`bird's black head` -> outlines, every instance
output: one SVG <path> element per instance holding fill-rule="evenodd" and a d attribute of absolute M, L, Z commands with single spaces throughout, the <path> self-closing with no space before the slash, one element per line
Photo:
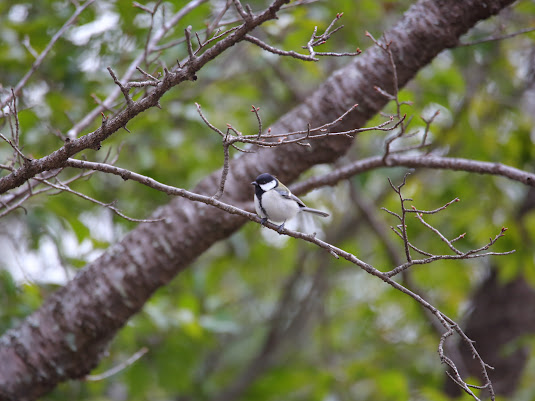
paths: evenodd
<path fill-rule="evenodd" d="M 265 192 L 274 188 L 279 185 L 276 178 L 271 175 L 267 173 L 263 173 L 256 178 L 257 179 L 250 184 L 255 185 L 255 192 L 257 196 L 261 196 Z"/>
<path fill-rule="evenodd" d="M 264 174 L 259 175 L 254 182 L 255 184 L 259 185 L 263 185 L 275 180 L 275 178 L 271 175 L 267 173 L 262 173 Z"/>

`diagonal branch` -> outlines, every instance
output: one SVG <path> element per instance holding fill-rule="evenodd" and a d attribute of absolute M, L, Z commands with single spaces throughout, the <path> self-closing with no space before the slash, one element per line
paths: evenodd
<path fill-rule="evenodd" d="M 462 171 L 500 176 L 522 183 L 528 186 L 535 187 L 535 174 L 510 166 L 500 163 L 495 163 L 461 158 L 445 157 L 429 155 L 418 156 L 410 155 L 398 155 L 390 154 L 385 161 L 382 156 L 377 156 L 363 159 L 347 165 L 327 174 L 311 178 L 292 187 L 292 192 L 297 194 L 308 191 L 312 188 L 316 188 L 322 186 L 334 186 L 339 182 L 363 172 L 382 167 L 388 167 L 401 166 L 411 168 L 426 168 L 446 170 Z"/>

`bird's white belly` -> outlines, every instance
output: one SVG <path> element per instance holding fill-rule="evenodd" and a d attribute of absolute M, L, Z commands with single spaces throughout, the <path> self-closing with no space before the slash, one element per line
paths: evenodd
<path fill-rule="evenodd" d="M 275 223 L 282 223 L 296 216 L 299 211 L 300 207 L 295 201 L 281 197 L 276 191 L 267 191 L 262 196 L 262 206 L 266 213 L 263 212 L 258 201 L 255 198 L 255 207 L 258 214 L 263 218 L 267 217 L 271 221 Z"/>

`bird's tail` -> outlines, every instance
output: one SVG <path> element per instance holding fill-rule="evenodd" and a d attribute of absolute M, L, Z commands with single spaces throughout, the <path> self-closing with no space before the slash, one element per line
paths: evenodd
<path fill-rule="evenodd" d="M 329 215 L 328 213 L 315 209 L 307 207 L 303 207 L 302 209 L 301 207 L 301 211 L 310 213 L 318 215 L 324 217 L 328 217 Z"/>

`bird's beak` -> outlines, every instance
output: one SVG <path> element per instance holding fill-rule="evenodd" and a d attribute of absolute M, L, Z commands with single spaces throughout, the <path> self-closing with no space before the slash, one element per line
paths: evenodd
<path fill-rule="evenodd" d="M 254 181 L 249 184 L 253 185 L 256 185 L 256 182 Z"/>

